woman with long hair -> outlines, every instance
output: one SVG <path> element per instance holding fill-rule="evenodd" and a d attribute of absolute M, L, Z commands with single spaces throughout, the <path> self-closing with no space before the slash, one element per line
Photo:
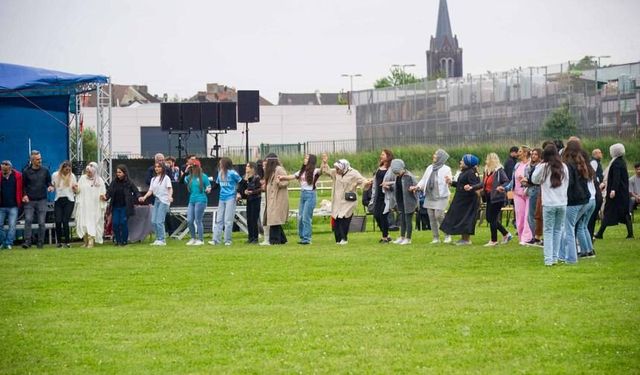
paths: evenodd
<path fill-rule="evenodd" d="M 247 220 L 248 238 L 247 243 L 252 244 L 258 244 L 259 228 L 259 222 L 262 198 L 262 186 L 261 177 L 257 174 L 258 168 L 256 162 L 248 162 L 245 167 L 245 174 L 242 180 L 239 184 L 238 189 L 241 195 L 247 202 L 246 208 Z"/>
<path fill-rule="evenodd" d="M 266 212 L 266 190 L 265 171 L 267 163 L 266 158 L 265 160 L 259 159 L 256 163 L 256 173 L 260 178 L 261 186 L 262 190 L 261 195 L 260 210 L 259 227 L 261 228 L 263 235 L 263 241 L 258 244 L 264 246 L 270 245 L 269 236 L 269 228 L 266 224 L 265 216 Z"/>
<path fill-rule="evenodd" d="M 470 235 L 475 234 L 475 227 L 476 219 L 479 207 L 479 200 L 476 191 L 482 189 L 483 185 L 477 174 L 476 166 L 479 164 L 479 158 L 471 154 L 466 154 L 460 161 L 460 166 L 461 172 L 458 177 L 453 183 L 456 188 L 456 193 L 446 214 L 440 227 L 445 234 L 452 235 L 460 234 L 461 238 L 455 245 L 471 245 Z"/>
<path fill-rule="evenodd" d="M 136 185 L 129 179 L 127 166 L 121 164 L 116 167 L 116 176 L 111 183 L 106 194 L 106 200 L 111 199 L 112 217 L 112 225 L 116 246 L 126 246 L 128 242 L 128 218 L 135 214 L 134 202 L 139 198 L 139 191 Z"/>
<path fill-rule="evenodd" d="M 95 243 L 103 244 L 104 224 L 104 214 L 106 207 L 106 188 L 104 180 L 98 175 L 98 164 L 92 161 L 85 169 L 85 173 L 81 176 L 75 189 L 76 194 L 75 205 L 76 232 L 79 237 L 83 239 L 83 247 L 88 248 L 93 248 Z"/>
<path fill-rule="evenodd" d="M 52 174 L 52 183 L 55 189 L 55 201 L 54 205 L 56 237 L 57 241 L 57 248 L 70 248 L 70 230 L 69 225 L 75 204 L 75 197 L 74 188 L 77 184 L 77 180 L 75 176 L 72 172 L 72 167 L 70 161 L 64 161 L 60 166 L 58 170 Z"/>
<path fill-rule="evenodd" d="M 208 243 L 212 245 L 217 245 L 221 243 L 223 230 L 224 232 L 224 245 L 229 246 L 232 244 L 232 233 L 236 207 L 237 188 L 238 184 L 242 178 L 233 168 L 233 163 L 230 158 L 224 157 L 219 160 L 218 167 L 218 172 L 216 182 L 220 187 L 219 200 L 215 223 L 213 231 L 213 239 Z"/>
<path fill-rule="evenodd" d="M 540 186 L 531 182 L 531 177 L 537 166 L 541 163 L 542 149 L 538 148 L 531 149 L 531 155 L 529 163 L 525 171 L 525 177 L 520 181 L 526 187 L 528 199 L 529 199 L 527 220 L 532 236 L 531 240 L 526 243 L 529 245 L 535 245 L 539 246 L 542 238 L 542 222 L 541 211 Z"/>
<path fill-rule="evenodd" d="M 489 242 L 483 246 L 489 247 L 498 245 L 497 233 L 499 230 L 502 235 L 501 243 L 506 244 L 512 239 L 512 235 L 505 229 L 500 220 L 500 212 L 506 201 L 506 188 L 509 183 L 509 180 L 497 154 L 492 152 L 487 155 L 483 175 L 483 194 L 486 200 L 486 219 L 490 226 L 490 233 L 491 237 Z"/>
<path fill-rule="evenodd" d="M 529 163 L 530 149 L 528 146 L 520 146 L 517 153 L 518 161 L 514 167 L 512 179 L 509 187 L 513 192 L 515 224 L 517 231 L 520 245 L 526 245 L 533 237 L 527 221 L 529 206 L 529 198 L 526 189 L 526 180 L 527 182 L 526 168 Z"/>
<path fill-rule="evenodd" d="M 312 226 L 313 212 L 316 205 L 317 198 L 316 187 L 316 183 L 320 175 L 320 169 L 316 168 L 317 158 L 315 154 L 305 154 L 303 162 L 299 170 L 294 175 L 286 176 L 278 176 L 279 180 L 283 181 L 288 181 L 296 179 L 300 182 L 301 191 L 298 215 L 298 226 L 299 244 L 306 245 L 311 244 L 312 234 Z"/>
<path fill-rule="evenodd" d="M 288 241 L 282 227 L 288 220 L 289 206 L 288 186 L 289 182 L 285 180 L 281 180 L 278 176 L 287 176 L 286 170 L 282 167 L 276 154 L 271 153 L 266 156 L 266 163 L 264 181 L 265 179 L 266 201 L 264 223 L 269 229 L 269 244 L 273 245 L 284 244 Z"/>
<path fill-rule="evenodd" d="M 426 208 L 433 236 L 432 244 L 440 243 L 439 231 L 445 215 L 445 211 L 449 201 L 450 193 L 449 187 L 452 185 L 452 172 L 450 167 L 445 164 L 450 155 L 443 149 L 438 149 L 432 156 L 432 163 L 426 168 L 425 172 L 415 188 L 415 190 L 424 191 L 425 197 L 423 207 Z M 451 239 L 450 235 L 445 234 L 444 243 L 450 243 Z"/>
<path fill-rule="evenodd" d="M 381 231 L 382 236 L 378 243 L 388 243 L 392 240 L 389 236 L 389 215 L 390 211 L 395 205 L 395 199 L 393 194 L 383 188 L 383 183 L 395 181 L 395 176 L 390 170 L 390 165 L 394 158 L 392 151 L 387 149 L 383 149 L 379 157 L 378 168 L 374 174 L 371 188 L 372 196 L 369 205 L 369 211 L 371 211 Z"/>
<path fill-rule="evenodd" d="M 633 227 L 629 210 L 629 202 L 630 198 L 628 186 L 629 182 L 629 178 L 626 165 L 626 161 L 624 160 L 625 148 L 621 142 L 610 146 L 610 153 L 612 160 L 604 173 L 605 179 L 601 187 L 606 193 L 601 223 L 601 227 L 594 237 L 602 240 L 604 232 L 608 226 L 614 226 L 620 223 L 625 223 L 627 231 L 627 239 L 633 239 Z"/>
<path fill-rule="evenodd" d="M 544 147 L 542 158 L 543 162 L 536 168 L 531 178 L 532 182 L 541 186 L 543 215 L 544 253 L 544 264 L 547 266 L 553 266 L 558 262 L 562 236 L 562 228 L 566 215 L 567 195 L 567 191 L 569 183 L 568 168 L 562 161 L 555 145 L 551 143 Z"/>
<path fill-rule="evenodd" d="M 587 221 L 583 220 L 586 216 L 590 217 L 591 213 L 595 207 L 595 200 L 592 206 L 589 205 L 591 194 L 588 186 L 588 182 L 593 179 L 595 173 L 585 158 L 580 141 L 576 140 L 569 140 L 566 145 L 563 152 L 562 157 L 563 162 L 567 165 L 569 174 L 569 182 L 567 194 L 567 207 L 562 241 L 558 259 L 567 263 L 577 263 L 577 243 L 580 243 L 580 247 L 590 252 L 591 248 L 591 241 L 586 242 L 585 237 L 585 230 L 589 238 L 586 226 Z"/>
<path fill-rule="evenodd" d="M 356 192 L 356 187 L 362 187 L 367 181 L 359 172 L 351 167 L 349 162 L 345 159 L 341 159 L 334 163 L 334 168 L 328 168 L 328 156 L 323 153 L 322 165 L 321 169 L 323 173 L 329 175 L 333 181 L 331 215 L 334 221 L 334 232 L 336 244 L 341 245 L 346 245 L 348 241 L 349 226 L 358 200 Z"/>
<path fill-rule="evenodd" d="M 204 234 L 203 219 L 208 200 L 207 196 L 211 191 L 211 184 L 208 175 L 203 173 L 200 160 L 192 160 L 189 169 L 189 173 L 184 179 L 189 195 L 189 199 L 187 211 L 187 221 L 191 239 L 185 244 L 188 246 L 200 246 L 204 244 Z"/>
<path fill-rule="evenodd" d="M 150 245 L 155 246 L 166 246 L 165 235 L 165 218 L 173 198 L 173 191 L 170 177 L 165 172 L 165 166 L 163 162 L 155 162 L 154 169 L 155 176 L 151 179 L 148 192 L 138 200 L 142 203 L 153 194 L 155 198 L 152 210 L 152 217 L 151 222 L 154 227 L 156 240 Z"/>

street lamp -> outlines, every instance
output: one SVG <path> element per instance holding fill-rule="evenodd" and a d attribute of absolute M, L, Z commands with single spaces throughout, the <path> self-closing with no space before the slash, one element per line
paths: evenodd
<path fill-rule="evenodd" d="M 360 74 L 343 74 L 340 76 L 344 77 L 348 77 L 350 80 L 350 89 L 348 97 L 348 112 L 350 115 L 351 111 L 350 106 L 352 102 L 353 82 L 353 78 L 356 77 L 362 77 L 362 75 Z"/>

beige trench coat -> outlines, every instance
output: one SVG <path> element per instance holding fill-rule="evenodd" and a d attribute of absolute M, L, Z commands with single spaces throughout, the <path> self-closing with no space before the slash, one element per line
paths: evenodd
<path fill-rule="evenodd" d="M 333 181 L 332 204 L 332 209 L 331 216 L 334 218 L 347 218 L 352 216 L 356 206 L 359 202 L 359 198 L 355 201 L 345 201 L 345 192 L 356 192 L 357 186 L 362 187 L 367 180 L 355 169 L 349 169 L 347 173 L 344 176 L 337 173 L 336 169 L 332 168 L 331 169 L 325 168 L 322 172 L 329 175 Z"/>
<path fill-rule="evenodd" d="M 275 171 L 270 180 L 266 182 L 266 205 L 264 219 L 264 224 L 270 226 L 285 224 L 288 220 L 289 208 L 288 186 L 289 182 L 284 180 L 279 182 L 277 181 L 276 176 L 286 176 L 287 174 L 286 170 L 282 167 L 278 166 Z"/>

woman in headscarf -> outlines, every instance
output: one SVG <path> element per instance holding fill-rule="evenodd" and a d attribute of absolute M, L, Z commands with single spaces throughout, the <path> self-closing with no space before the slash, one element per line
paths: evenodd
<path fill-rule="evenodd" d="M 629 208 L 629 191 L 628 186 L 629 178 L 624 158 L 625 152 L 624 144 L 618 143 L 610 146 L 610 153 L 612 160 L 604 174 L 605 178 L 603 190 L 606 189 L 606 195 L 603 209 L 603 213 L 600 230 L 596 233 L 595 238 L 602 239 L 607 226 L 614 226 L 620 223 L 625 223 L 627 230 L 627 239 L 633 238 L 633 228 Z"/>
<path fill-rule="evenodd" d="M 449 188 L 452 182 L 452 172 L 450 167 L 445 164 L 449 157 L 448 153 L 444 149 L 439 149 L 432 155 L 432 164 L 427 167 L 421 179 L 414 190 L 419 190 L 425 192 L 425 198 L 423 206 L 427 211 L 433 236 L 432 243 L 440 243 L 439 230 L 440 226 L 443 221 L 450 194 Z M 445 235 L 444 243 L 451 243 L 451 235 Z"/>
<path fill-rule="evenodd" d="M 288 172 L 280 165 L 280 161 L 275 153 L 269 153 L 266 158 L 265 177 L 266 203 L 264 219 L 264 223 L 269 229 L 269 244 L 273 245 L 286 243 L 287 239 L 282 226 L 287 222 L 289 211 L 288 181 L 284 180 L 280 180 L 279 176 L 286 176 Z"/>
<path fill-rule="evenodd" d="M 349 162 L 345 159 L 341 159 L 334 163 L 334 168 L 329 168 L 328 163 L 328 156 L 323 153 L 322 160 L 322 173 L 329 175 L 333 181 L 332 198 L 332 211 L 331 216 L 334 221 L 334 232 L 336 244 L 345 245 L 348 243 L 348 235 L 349 227 L 357 202 L 356 188 L 361 187 L 368 181 L 356 170 L 351 167 Z"/>
<path fill-rule="evenodd" d="M 482 189 L 482 181 L 478 178 L 476 167 L 479 162 L 479 158 L 471 154 L 465 154 L 460 162 L 461 172 L 457 180 L 452 183 L 456 188 L 456 193 L 444 219 L 440 227 L 443 232 L 449 235 L 460 234 L 462 237 L 455 245 L 471 245 L 470 236 L 475 234 L 475 224 L 479 206 L 478 195 L 477 197 L 476 190 Z"/>
<path fill-rule="evenodd" d="M 85 169 L 85 173 L 81 176 L 75 189 L 76 195 L 75 213 L 76 225 L 76 232 L 79 237 L 83 239 L 83 247 L 88 248 L 92 248 L 95 243 L 103 244 L 104 224 L 104 214 L 106 207 L 106 188 L 104 180 L 98 174 L 98 164 L 92 161 Z"/>
<path fill-rule="evenodd" d="M 404 245 L 411 244 L 412 230 L 412 216 L 419 204 L 414 187 L 417 182 L 413 174 L 406 170 L 404 161 L 400 159 L 395 159 L 391 162 L 390 169 L 395 177 L 395 181 L 384 182 L 383 186 L 393 192 L 395 198 L 396 206 L 400 221 L 400 237 L 394 241 L 395 244 Z"/>

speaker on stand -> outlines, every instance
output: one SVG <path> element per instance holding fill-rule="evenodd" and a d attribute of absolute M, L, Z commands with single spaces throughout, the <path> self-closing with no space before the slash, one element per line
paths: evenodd
<path fill-rule="evenodd" d="M 238 122 L 245 122 L 245 155 L 246 163 L 249 163 L 249 132 L 248 123 L 255 123 L 260 121 L 259 100 L 259 90 L 238 90 Z"/>

